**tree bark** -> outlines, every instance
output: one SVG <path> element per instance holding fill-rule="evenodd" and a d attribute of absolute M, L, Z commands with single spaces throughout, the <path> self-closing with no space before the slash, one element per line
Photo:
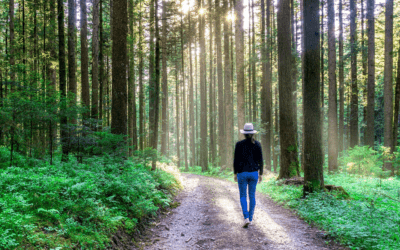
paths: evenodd
<path fill-rule="evenodd" d="M 321 26 L 320 33 L 321 39 L 320 43 L 320 47 L 321 57 L 320 56 L 321 64 L 320 62 L 321 72 L 320 70 L 321 76 L 320 78 L 321 82 L 320 88 L 321 94 L 320 96 L 321 100 L 321 125 L 322 145 L 322 161 L 324 165 L 325 159 L 325 154 L 326 150 L 324 139 L 324 119 L 325 115 L 324 98 L 324 54 L 324 25 L 324 0 L 320 0 L 321 8 L 321 21 L 320 28 Z"/>
<path fill-rule="evenodd" d="M 320 51 L 319 19 L 319 0 L 303 1 L 304 41 L 305 52 L 304 50 L 304 102 L 303 106 L 304 120 L 304 155 L 304 183 L 303 192 L 304 196 L 311 192 L 319 190 L 324 187 L 324 183 L 322 163 L 322 138 L 321 131 L 320 92 Z"/>
<path fill-rule="evenodd" d="M 180 28 L 181 42 L 181 53 L 182 71 L 181 69 L 182 77 L 182 95 L 183 117 L 183 126 L 184 154 L 184 158 L 185 170 L 188 171 L 188 167 L 187 146 L 187 127 L 186 106 L 186 94 L 185 73 L 184 53 L 183 32 L 183 14 L 181 11 L 181 24 Z M 181 1 L 181 7 L 182 5 L 182 0 Z"/>
<path fill-rule="evenodd" d="M 397 67 L 396 90 L 395 97 L 394 116 L 393 135 L 393 150 L 396 150 L 396 148 L 398 140 L 397 141 L 398 135 L 398 125 L 399 121 L 400 97 L 400 40 L 399 43 L 398 58 Z M 392 169 L 392 175 L 394 175 L 394 166 Z"/>
<path fill-rule="evenodd" d="M 88 109 L 90 109 L 90 99 L 88 67 L 88 63 L 89 61 L 88 56 L 87 33 L 87 19 L 86 0 L 80 0 L 81 16 L 81 22 L 80 20 L 81 28 L 81 87 L 81 97 L 83 105 Z M 83 119 L 88 119 L 90 112 L 84 114 Z M 96 23 L 95 11 L 93 11 L 93 23 Z M 92 9 L 95 10 L 95 3 Z M 98 15 L 97 18 L 98 21 Z"/>
<path fill-rule="evenodd" d="M 299 175 L 299 171 L 297 155 L 297 144 L 296 140 L 295 119 L 292 102 L 287 100 L 292 100 L 294 88 L 292 80 L 292 76 L 291 72 L 292 68 L 292 61 L 290 27 L 290 4 L 290 0 L 280 0 L 277 14 L 278 22 L 278 56 L 279 60 L 278 64 L 279 84 L 279 94 L 280 92 L 279 101 L 280 132 L 281 152 L 281 162 L 280 171 L 278 179 L 289 178 Z"/>
<path fill-rule="evenodd" d="M 252 0 L 252 8 L 251 6 L 252 12 L 252 17 L 251 15 L 252 21 L 252 73 L 253 71 L 252 78 L 252 105 L 252 113 L 253 111 L 252 117 L 252 121 L 255 122 L 257 121 L 257 95 L 256 88 L 257 90 L 256 73 L 256 60 L 257 58 L 255 50 L 256 45 L 255 44 L 255 31 L 254 12 L 254 0 Z"/>
<path fill-rule="evenodd" d="M 142 38 L 142 7 L 142 1 L 140 1 L 139 18 L 139 46 L 138 44 L 139 50 L 139 102 L 139 149 L 144 151 L 144 110 L 145 106 L 144 101 L 144 96 L 143 75 L 143 59 Z"/>
<path fill-rule="evenodd" d="M 59 88 L 61 96 L 61 100 L 65 100 L 66 96 L 66 73 L 65 50 L 65 45 L 64 22 L 64 13 L 63 2 L 62 0 L 58 0 L 57 3 L 58 8 L 57 12 L 58 16 L 58 37 L 59 35 L 58 41 L 59 53 L 58 57 L 59 61 Z M 62 161 L 68 161 L 68 146 L 66 140 L 68 135 L 66 127 L 67 123 L 67 118 L 65 115 L 61 115 L 60 120 L 60 131 L 62 150 Z M 66 108 L 64 101 L 62 103 L 61 110 L 65 110 Z"/>
<path fill-rule="evenodd" d="M 244 68 L 244 40 L 243 17 L 243 5 L 242 1 L 237 0 L 235 3 L 235 42 L 236 68 L 237 90 L 237 108 L 238 128 L 240 129 L 244 127 Z M 240 133 L 238 130 L 238 138 L 242 138 Z"/>
<path fill-rule="evenodd" d="M 113 30 L 112 35 L 112 61 L 113 59 L 112 68 L 112 89 L 111 132 L 115 134 L 126 135 L 127 133 L 127 81 L 126 76 L 127 64 L 127 44 L 128 24 L 127 5 L 127 1 L 121 0 L 113 0 L 113 12 L 112 17 L 113 21 L 112 26 Z"/>
<path fill-rule="evenodd" d="M 93 0 L 93 22 L 92 45 L 92 61 L 93 59 L 92 66 L 92 100 L 91 115 L 93 119 L 97 120 L 99 116 L 98 114 L 99 108 L 99 52 L 99 8 L 100 0 Z M 97 125 L 95 129 L 97 131 Z"/>
<path fill-rule="evenodd" d="M 368 0 L 367 4 L 368 34 L 368 88 L 367 93 L 368 91 L 367 102 L 367 123 L 365 140 L 365 144 L 370 146 L 372 149 L 374 146 L 374 119 L 375 97 L 375 37 L 374 12 L 375 0 Z"/>
<path fill-rule="evenodd" d="M 100 127 L 99 129 L 101 130 L 103 126 L 103 107 L 104 99 L 103 95 L 105 78 L 104 59 L 104 54 L 103 50 L 104 46 L 103 25 L 103 5 L 102 1 L 104 0 L 99 0 L 99 16 L 100 14 L 99 21 L 99 60 L 100 64 L 99 71 L 99 113 L 98 119 L 100 120 Z"/>
<path fill-rule="evenodd" d="M 362 83 L 363 87 L 361 88 L 363 89 L 362 96 L 364 105 L 363 106 L 363 126 L 361 127 L 363 136 L 362 139 L 362 144 L 365 145 L 366 129 L 365 124 L 366 126 L 367 109 L 367 105 L 364 104 L 367 103 L 367 56 L 365 47 L 364 32 L 365 34 L 364 23 L 364 0 L 361 0 L 361 33 L 362 37 L 361 40 L 362 60 L 362 72 L 363 78 L 362 76 L 363 81 Z"/>
<path fill-rule="evenodd" d="M 167 5 L 165 0 L 163 0 L 162 3 L 163 7 L 162 8 L 162 135 L 161 152 L 163 155 L 167 155 L 167 148 L 168 132 L 167 128 L 168 124 L 167 107 L 168 94 L 167 63 L 167 19 L 166 13 L 167 11 Z"/>
<path fill-rule="evenodd" d="M 213 69 L 214 71 L 213 48 L 213 21 L 212 4 L 212 0 L 208 0 L 209 12 L 208 11 L 209 25 L 209 37 L 210 35 L 209 43 L 210 55 L 209 68 L 210 72 L 209 79 L 209 114 L 210 120 L 209 118 L 210 130 L 210 143 L 209 148 L 210 158 L 210 162 L 213 166 L 214 165 L 216 156 L 216 148 L 215 144 L 216 139 L 215 128 L 215 113 L 214 104 L 216 100 L 215 101 L 214 92 L 215 87 L 214 80 L 213 81 L 214 77 Z"/>
<path fill-rule="evenodd" d="M 342 152 L 343 150 L 344 142 L 343 144 L 344 132 L 344 78 L 344 72 L 343 51 L 343 27 L 342 0 L 339 0 L 339 119 L 338 140 L 338 152 Z"/>
<path fill-rule="evenodd" d="M 175 104 L 176 116 L 176 124 L 175 128 L 176 134 L 176 142 L 177 160 L 177 164 L 178 170 L 180 167 L 180 137 L 179 118 L 179 113 L 180 115 L 179 109 L 180 105 L 179 104 L 179 88 L 178 69 L 178 63 L 176 59 L 175 66 L 175 71 L 176 89 L 176 94 L 175 92 L 176 98 Z"/>
<path fill-rule="evenodd" d="M 338 167 L 337 159 L 338 155 L 337 138 L 338 133 L 337 128 L 337 96 L 336 73 L 336 57 L 335 34 L 335 19 L 334 0 L 328 0 L 328 50 L 329 84 L 329 92 L 328 123 L 328 154 L 328 165 L 329 171 L 336 171 Z"/>
<path fill-rule="evenodd" d="M 149 69 L 148 73 L 149 83 L 149 106 L 148 104 L 149 110 L 149 146 L 153 148 L 153 144 L 155 132 L 155 106 L 154 104 L 156 99 L 155 92 L 155 76 L 154 67 L 155 62 L 154 35 L 155 31 L 154 26 L 154 10 L 155 0 L 150 0 L 150 4 L 149 25 L 150 35 L 149 44 Z"/>
<path fill-rule="evenodd" d="M 76 106 L 77 94 L 76 69 L 76 56 L 75 39 L 74 41 L 75 35 L 76 13 L 76 9 L 74 0 L 68 0 L 68 10 L 69 8 L 68 17 L 68 73 L 69 89 L 69 93 L 73 95 L 72 100 L 70 104 L 72 106 Z M 71 124 L 76 124 L 77 122 L 75 117 L 71 119 Z"/>
<path fill-rule="evenodd" d="M 384 146 L 390 148 L 390 153 L 393 153 L 393 94 L 393 0 L 386 0 L 385 13 L 385 53 L 384 76 Z M 386 170 L 391 170 L 392 166 L 391 162 L 386 161 L 385 166 Z"/>
<path fill-rule="evenodd" d="M 134 26 L 134 16 L 133 7 L 134 3 L 133 0 L 129 0 L 129 33 L 130 37 L 129 62 L 129 73 L 128 82 L 129 80 L 128 89 L 128 121 L 129 125 L 128 126 L 129 130 L 130 146 L 129 155 L 132 156 L 135 149 L 137 149 L 137 134 L 136 115 L 137 117 L 136 110 L 136 95 L 135 72 L 135 58 L 134 43 L 135 39 Z"/>
<path fill-rule="evenodd" d="M 226 17 L 224 20 L 224 28 L 223 26 L 224 34 L 224 90 L 225 112 L 225 142 L 226 162 L 225 162 L 227 166 L 233 166 L 233 138 L 232 140 L 233 132 L 233 101 L 231 97 L 231 60 L 230 56 L 229 35 L 230 35 L 229 30 L 230 22 Z M 223 0 L 223 5 L 225 16 L 229 13 L 228 0 Z"/>
<path fill-rule="evenodd" d="M 189 70 L 190 78 L 189 97 L 190 105 L 189 110 L 190 127 L 191 129 L 189 139 L 190 137 L 191 149 L 191 160 L 189 165 L 194 166 L 196 162 L 196 145 L 195 136 L 196 134 L 195 129 L 196 131 L 195 124 L 195 114 L 194 101 L 195 103 L 194 94 L 193 72 L 192 57 L 192 32 L 191 32 L 189 36 L 189 62 L 190 72 Z M 192 31 L 191 26 L 191 13 L 189 9 L 189 26 L 188 31 Z"/>
<path fill-rule="evenodd" d="M 9 38 L 10 44 L 9 42 L 10 54 L 9 58 L 10 68 L 11 84 L 10 88 L 11 92 L 13 92 L 15 83 L 15 74 L 14 70 L 15 60 L 14 38 L 15 34 L 14 33 L 14 0 L 10 0 L 9 3 L 9 20 L 10 20 L 9 24 L 10 34 Z"/>
<path fill-rule="evenodd" d="M 356 13 L 357 13 L 355 0 L 350 0 L 350 32 L 351 54 L 351 96 L 350 127 L 350 147 L 354 147 L 354 146 L 358 145 L 359 140 L 358 125 L 358 94 L 357 71 L 357 52 L 356 19 Z"/>

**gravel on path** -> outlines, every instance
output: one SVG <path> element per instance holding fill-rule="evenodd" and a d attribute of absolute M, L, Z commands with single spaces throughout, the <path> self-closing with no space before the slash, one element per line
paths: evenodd
<path fill-rule="evenodd" d="M 191 174 L 182 174 L 184 188 L 175 200 L 181 205 L 171 210 L 169 214 L 156 223 L 154 227 L 147 231 L 150 241 L 142 242 L 141 249 L 147 250 L 198 249 L 247 249 L 251 250 L 266 249 L 283 249 L 287 250 L 298 249 L 316 250 L 331 249 L 340 250 L 348 249 L 327 238 L 323 232 L 311 226 L 297 217 L 293 212 L 275 203 L 265 195 L 257 192 L 256 197 L 256 207 L 252 224 L 247 228 L 242 227 L 244 221 L 239 200 L 239 193 L 237 184 L 224 180 Z"/>

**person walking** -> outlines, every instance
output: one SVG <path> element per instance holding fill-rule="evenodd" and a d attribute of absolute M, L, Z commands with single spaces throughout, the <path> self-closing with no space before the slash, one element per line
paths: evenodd
<path fill-rule="evenodd" d="M 245 123 L 243 131 L 241 128 L 240 132 L 245 135 L 245 139 L 237 142 L 235 147 L 234 158 L 234 179 L 238 184 L 240 196 L 240 201 L 244 218 L 244 223 L 243 227 L 246 228 L 252 223 L 255 206 L 256 205 L 255 196 L 257 181 L 262 182 L 263 166 L 263 161 L 262 150 L 260 142 L 256 141 L 252 136 L 258 132 L 254 128 L 252 123 Z M 250 210 L 247 209 L 247 188 L 249 188 Z"/>

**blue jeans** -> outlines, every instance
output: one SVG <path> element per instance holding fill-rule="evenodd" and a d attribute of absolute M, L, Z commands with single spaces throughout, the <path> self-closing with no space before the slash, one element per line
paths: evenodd
<path fill-rule="evenodd" d="M 244 217 L 244 219 L 249 218 L 250 221 L 252 221 L 255 207 L 256 203 L 255 196 L 256 187 L 258 180 L 258 171 L 253 171 L 255 172 L 246 172 L 238 173 L 237 176 L 240 195 L 240 201 Z M 248 190 L 250 201 L 250 211 L 247 210 L 247 196 L 246 194 L 247 190 L 247 186 L 249 186 L 249 192 Z"/>

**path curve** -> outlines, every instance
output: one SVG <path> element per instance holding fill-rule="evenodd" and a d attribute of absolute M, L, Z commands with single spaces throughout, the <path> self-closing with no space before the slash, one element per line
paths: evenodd
<path fill-rule="evenodd" d="M 252 224 L 248 229 L 242 228 L 243 220 L 239 199 L 238 184 L 224 180 L 191 174 L 181 174 L 184 188 L 180 194 L 176 197 L 176 201 L 182 204 L 176 208 L 171 210 L 169 214 L 163 218 L 153 228 L 149 229 L 151 241 L 144 244 L 142 249 L 149 250 L 196 249 L 241 249 L 249 249 L 253 250 L 264 249 L 283 249 L 287 250 L 296 249 L 318 250 L 327 249 L 348 249 L 326 238 L 322 232 L 312 227 L 294 215 L 291 211 L 276 204 L 265 195 L 257 192 L 256 197 L 256 207 Z"/>

